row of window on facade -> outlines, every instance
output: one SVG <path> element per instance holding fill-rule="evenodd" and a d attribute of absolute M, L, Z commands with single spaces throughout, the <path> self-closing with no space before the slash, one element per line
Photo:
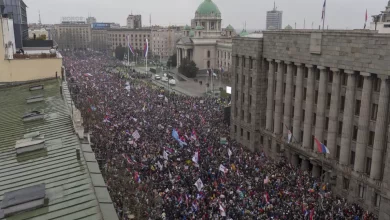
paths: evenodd
<path fill-rule="evenodd" d="M 124 40 L 126 36 L 126 34 L 109 34 L 109 36 L 115 38 L 119 38 L 123 37 Z M 138 36 L 137 34 L 134 34 L 134 37 L 137 38 Z M 146 36 L 146 34 L 143 34 L 143 38 L 145 38 Z M 142 34 L 139 34 L 140 39 L 141 37 L 142 39 Z M 130 37 L 133 37 L 133 34 L 130 34 Z M 149 33 L 147 36 L 148 38 L 150 37 Z"/>
<path fill-rule="evenodd" d="M 236 60 L 235 62 L 237 67 L 242 66 L 240 67 L 246 68 L 246 58 L 245 56 L 241 56 L 241 64 L 240 61 L 240 56 L 238 55 L 236 56 Z M 249 69 L 253 69 L 254 65 L 254 60 L 250 55 L 249 60 Z"/>
<path fill-rule="evenodd" d="M 358 197 L 361 199 L 365 200 L 369 200 L 369 198 L 367 198 L 367 187 L 363 184 L 359 184 Z M 381 201 L 381 196 L 379 192 L 374 191 L 371 199 L 372 203 L 375 207 L 380 207 Z M 343 177 L 342 182 L 342 189 L 348 191 L 350 188 L 350 179 L 346 177 Z"/>
<path fill-rule="evenodd" d="M 231 59 L 231 53 L 224 51 L 226 52 L 222 51 L 219 51 L 218 49 L 217 54 L 218 58 L 223 58 L 227 59 L 225 58 Z"/>

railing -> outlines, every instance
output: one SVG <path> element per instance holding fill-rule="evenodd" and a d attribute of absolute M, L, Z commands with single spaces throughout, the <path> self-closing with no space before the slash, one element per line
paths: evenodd
<path fill-rule="evenodd" d="M 57 56 L 57 54 L 42 53 L 40 54 L 14 54 L 13 57 L 15 59 L 33 59 L 44 58 L 42 59 L 49 58 L 56 58 Z"/>

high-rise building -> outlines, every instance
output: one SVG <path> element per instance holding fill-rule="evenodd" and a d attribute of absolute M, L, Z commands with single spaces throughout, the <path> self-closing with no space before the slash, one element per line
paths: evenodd
<path fill-rule="evenodd" d="M 142 19 L 141 15 L 132 15 L 132 14 L 127 17 L 127 28 L 134 29 L 138 29 L 142 28 Z"/>
<path fill-rule="evenodd" d="M 390 36 L 366 30 L 341 31 L 299 30 L 264 31 L 262 38 L 233 38 L 233 50 L 231 124 L 231 137 L 253 151 L 261 151 L 277 160 L 284 158 L 294 166 L 308 172 L 313 176 L 325 180 L 333 191 L 333 195 L 342 197 L 361 206 L 377 215 L 381 219 L 390 219 L 390 200 L 388 196 L 390 192 L 390 139 L 388 135 L 390 130 L 389 111 L 390 78 L 389 67 L 387 58 L 390 54 Z M 323 153 L 323 145 L 327 146 L 329 153 Z"/>
<path fill-rule="evenodd" d="M 28 38 L 28 29 L 27 14 L 26 9 L 27 7 L 23 0 L 8 0 L 4 1 L 0 1 L 0 15 L 5 18 L 9 18 L 12 19 L 15 39 L 16 48 L 22 48 L 23 46 L 23 40 L 27 40 Z"/>
<path fill-rule="evenodd" d="M 61 24 L 55 24 L 56 35 L 56 39 L 54 39 L 58 44 L 61 49 L 86 49 L 91 47 L 91 25 L 86 23 L 84 18 L 78 17 L 66 17 L 62 19 Z"/>
<path fill-rule="evenodd" d="M 282 17 L 283 13 L 282 11 L 278 11 L 274 2 L 274 9 L 270 11 L 267 11 L 266 26 L 266 28 L 267 30 L 272 29 L 282 29 Z"/>
<path fill-rule="evenodd" d="M 92 24 L 97 22 L 96 18 L 94 17 L 88 17 L 86 20 L 87 24 Z"/>

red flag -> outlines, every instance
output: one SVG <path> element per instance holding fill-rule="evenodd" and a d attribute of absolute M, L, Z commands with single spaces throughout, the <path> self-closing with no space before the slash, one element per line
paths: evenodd
<path fill-rule="evenodd" d="M 365 20 L 364 29 L 366 29 L 366 23 L 368 19 L 368 15 L 367 10 L 366 8 Z"/>
<path fill-rule="evenodd" d="M 366 8 L 365 21 L 366 23 L 368 19 L 367 9 Z"/>
<path fill-rule="evenodd" d="M 310 212 L 309 219 L 312 220 L 313 220 L 314 214 L 314 207 Z"/>

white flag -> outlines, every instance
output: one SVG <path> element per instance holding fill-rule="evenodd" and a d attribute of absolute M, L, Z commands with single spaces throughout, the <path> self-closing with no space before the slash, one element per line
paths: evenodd
<path fill-rule="evenodd" d="M 197 187 L 198 191 L 201 191 L 204 186 L 203 183 L 200 178 L 195 182 L 194 186 L 195 185 Z"/>
<path fill-rule="evenodd" d="M 168 155 L 166 151 L 164 151 L 163 154 L 164 159 L 167 160 L 168 160 Z"/>
<path fill-rule="evenodd" d="M 288 130 L 288 141 L 286 142 L 290 143 L 291 142 L 292 134 L 290 130 Z"/>
<path fill-rule="evenodd" d="M 232 152 L 229 148 L 228 151 L 229 158 L 230 158 L 232 154 Z"/>
<path fill-rule="evenodd" d="M 225 210 L 221 204 L 219 204 L 219 208 L 221 216 L 225 217 L 226 215 L 226 214 Z"/>
<path fill-rule="evenodd" d="M 161 163 L 158 161 L 157 164 L 158 168 L 159 166 L 160 171 L 162 171 L 163 167 Z"/>
<path fill-rule="evenodd" d="M 140 135 L 138 131 L 136 130 L 132 135 L 134 139 L 138 140 L 140 137 Z"/>
<path fill-rule="evenodd" d="M 221 164 L 220 165 L 219 170 L 224 173 L 226 174 L 228 171 L 228 169 Z"/>
<path fill-rule="evenodd" d="M 193 155 L 192 161 L 197 164 L 198 164 L 198 161 L 199 157 L 198 152 L 195 152 L 194 157 Z"/>
<path fill-rule="evenodd" d="M 168 102 L 168 98 L 166 96 L 165 98 L 165 102 Z"/>

